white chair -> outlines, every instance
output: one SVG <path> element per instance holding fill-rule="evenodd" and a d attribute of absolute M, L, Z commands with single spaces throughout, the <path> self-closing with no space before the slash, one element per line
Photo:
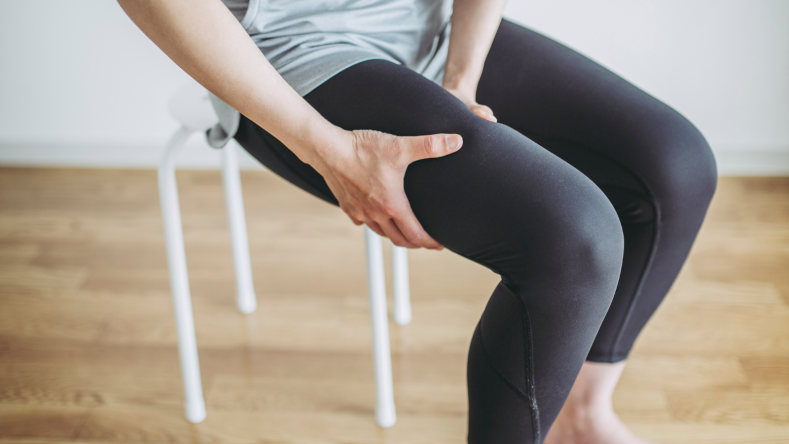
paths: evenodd
<path fill-rule="evenodd" d="M 202 390 L 186 261 L 175 173 L 175 156 L 190 135 L 196 132 L 204 132 L 218 121 L 208 98 L 207 91 L 198 84 L 189 84 L 178 90 L 172 97 L 169 104 L 170 112 L 182 125 L 170 139 L 158 168 L 158 179 L 168 263 L 177 329 L 179 352 L 184 384 L 186 417 L 192 424 L 205 420 L 206 410 Z M 392 377 L 381 237 L 365 226 L 365 238 L 376 391 L 376 423 L 382 427 L 391 427 L 396 421 Z M 223 150 L 223 179 L 232 245 L 237 291 L 236 299 L 238 310 L 245 315 L 254 312 L 257 305 L 252 278 L 242 195 L 235 147 L 231 142 Z M 392 255 L 394 286 L 394 321 L 403 326 L 411 321 L 411 313 L 406 248 L 393 246 Z"/>

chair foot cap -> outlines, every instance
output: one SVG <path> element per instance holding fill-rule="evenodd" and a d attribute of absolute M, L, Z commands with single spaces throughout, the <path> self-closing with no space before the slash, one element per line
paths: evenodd
<path fill-rule="evenodd" d="M 186 404 L 186 419 L 191 423 L 199 423 L 203 421 L 206 417 L 206 412 L 205 403 L 202 399 L 201 401 L 192 403 Z"/>
<path fill-rule="evenodd" d="M 380 427 L 384 428 L 388 428 L 393 426 L 397 421 L 396 417 L 395 408 L 393 404 L 385 408 L 378 409 L 376 412 L 376 422 Z"/>
<path fill-rule="evenodd" d="M 236 299 L 238 300 L 237 307 L 239 311 L 243 314 L 251 314 L 256 310 L 257 306 L 256 296 L 253 294 L 250 295 L 240 296 Z"/>

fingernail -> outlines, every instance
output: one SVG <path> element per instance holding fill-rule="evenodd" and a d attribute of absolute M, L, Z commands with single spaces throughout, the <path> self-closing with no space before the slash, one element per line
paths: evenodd
<path fill-rule="evenodd" d="M 491 120 L 495 122 L 497 122 L 497 121 L 496 117 L 490 112 L 484 111 L 482 112 Z"/>
<path fill-rule="evenodd" d="M 460 146 L 460 136 L 452 135 L 446 135 L 445 138 L 445 143 L 448 150 L 453 151 L 457 150 Z"/>

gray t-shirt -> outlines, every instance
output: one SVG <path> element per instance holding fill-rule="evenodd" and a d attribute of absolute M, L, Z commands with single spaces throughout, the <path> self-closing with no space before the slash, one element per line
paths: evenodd
<path fill-rule="evenodd" d="M 406 66 L 438 84 L 442 83 L 451 27 L 452 0 L 223 0 L 275 69 L 300 95 L 304 96 L 330 78 L 348 67 L 366 60 L 381 59 Z M 209 131 L 208 139 L 210 146 L 221 147 L 236 133 L 240 115 L 233 109 L 210 93 L 211 100 L 221 122 Z"/>

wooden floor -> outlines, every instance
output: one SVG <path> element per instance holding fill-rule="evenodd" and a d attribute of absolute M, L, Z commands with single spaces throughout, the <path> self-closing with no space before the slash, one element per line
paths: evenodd
<path fill-rule="evenodd" d="M 154 171 L 0 168 L 0 439 L 6 442 L 207 443 L 463 443 L 466 425 L 465 358 L 472 331 L 497 278 L 492 273 L 449 252 L 415 251 L 410 252 L 414 321 L 405 329 L 391 324 L 398 423 L 388 431 L 374 427 L 372 366 L 361 231 L 338 210 L 264 172 L 242 173 L 259 310 L 245 317 L 235 311 L 233 274 L 219 172 L 179 172 L 185 235 L 208 416 L 204 423 L 192 426 L 184 420 L 180 374 L 155 175 Z M 615 396 L 615 405 L 622 418 L 639 434 L 662 443 L 789 443 L 789 178 L 722 179 L 705 226 L 676 285 L 639 340 Z"/>

